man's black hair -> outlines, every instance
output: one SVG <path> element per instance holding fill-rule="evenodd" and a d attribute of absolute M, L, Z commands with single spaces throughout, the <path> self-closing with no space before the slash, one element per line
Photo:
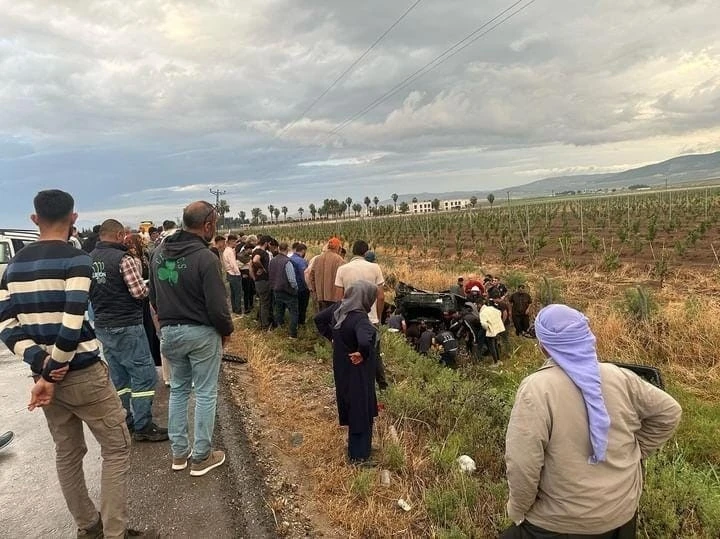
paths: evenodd
<path fill-rule="evenodd" d="M 355 256 L 364 256 L 367 251 L 369 250 L 369 246 L 367 242 L 363 240 L 358 240 L 353 244 L 352 253 Z"/>
<path fill-rule="evenodd" d="M 233 241 L 237 241 L 238 240 L 238 236 L 234 234 L 229 234 L 227 237 L 227 241 L 229 242 Z"/>
<path fill-rule="evenodd" d="M 153 226 L 154 227 L 149 227 L 148 232 L 149 236 L 150 235 L 157 232 L 157 228 Z"/>
<path fill-rule="evenodd" d="M 50 190 L 45 190 L 38 192 L 34 199 L 34 203 L 35 213 L 39 219 L 47 223 L 52 224 L 60 222 L 66 219 L 72 214 L 74 207 L 74 199 L 69 193 L 55 189 Z"/>
<path fill-rule="evenodd" d="M 296 243 L 295 243 L 293 248 L 295 252 L 300 252 L 308 250 L 307 249 L 307 247 L 304 243 L 298 242 Z"/>
<path fill-rule="evenodd" d="M 101 226 L 99 223 L 98 225 L 96 225 L 92 228 L 92 232 L 95 234 L 99 234 L 99 233 Z"/>
<path fill-rule="evenodd" d="M 217 235 L 214 239 L 215 242 L 225 241 L 226 239 L 225 237 L 221 235 Z M 230 240 L 230 236 L 229 235 L 227 239 Z"/>
<path fill-rule="evenodd" d="M 297 242 L 293 242 L 291 246 L 291 248 L 294 252 L 297 248 L 297 246 L 300 244 Z"/>
<path fill-rule="evenodd" d="M 164 231 L 165 230 L 169 230 L 175 228 L 177 226 L 175 222 L 170 220 L 164 220 L 162 226 Z M 183 219 L 184 221 L 184 216 Z"/>
<path fill-rule="evenodd" d="M 279 246 L 278 240 L 272 237 L 269 237 L 268 242 L 269 245 L 274 246 L 274 247 Z"/>

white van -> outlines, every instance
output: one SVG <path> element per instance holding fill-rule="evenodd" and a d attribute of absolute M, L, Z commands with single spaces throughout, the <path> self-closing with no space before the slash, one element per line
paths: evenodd
<path fill-rule="evenodd" d="M 38 231 L 15 229 L 0 229 L 0 276 L 4 273 L 10 260 L 25 246 L 39 239 Z"/>

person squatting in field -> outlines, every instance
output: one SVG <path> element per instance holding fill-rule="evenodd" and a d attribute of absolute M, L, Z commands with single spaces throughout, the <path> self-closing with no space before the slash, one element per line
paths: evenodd
<path fill-rule="evenodd" d="M 506 512 L 515 524 L 501 535 L 501 539 L 538 539 L 556 537 L 571 539 L 635 539 L 637 514 L 643 483 L 643 460 L 662 446 L 675 432 L 681 417 L 681 406 L 669 395 L 632 372 L 612 364 L 598 362 L 595 339 L 585 315 L 565 305 L 549 305 L 538 313 L 535 325 L 540 347 L 547 359 L 540 369 L 523 380 L 517 392 L 507 430 L 505 455 L 509 493 Z"/>

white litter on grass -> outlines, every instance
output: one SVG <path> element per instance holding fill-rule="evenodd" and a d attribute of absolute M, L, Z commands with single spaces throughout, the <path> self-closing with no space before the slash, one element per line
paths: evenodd
<path fill-rule="evenodd" d="M 397 431 L 394 425 L 391 425 L 388 430 L 391 441 L 396 444 L 399 444 L 399 436 Z"/>
<path fill-rule="evenodd" d="M 456 460 L 460 468 L 464 473 L 471 474 L 476 471 L 476 463 L 472 458 L 467 455 L 461 455 Z"/>
<path fill-rule="evenodd" d="M 397 503 L 400 508 L 407 512 L 411 511 L 412 507 L 410 504 L 403 499 L 399 499 Z"/>

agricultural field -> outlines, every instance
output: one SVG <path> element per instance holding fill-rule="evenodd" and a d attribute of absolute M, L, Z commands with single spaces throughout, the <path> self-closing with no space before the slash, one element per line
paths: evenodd
<path fill-rule="evenodd" d="M 640 538 L 715 538 L 720 536 L 720 359 L 720 266 L 717 259 L 720 192 L 711 190 L 660 193 L 590 199 L 520 202 L 470 212 L 284 225 L 262 230 L 284 240 L 304 240 L 316 254 L 330 235 L 339 235 L 348 247 L 354 239 L 367 238 L 375 248 L 392 298 L 392 284 L 401 281 L 429 290 L 446 289 L 458 275 L 493 273 L 512 286 L 526 282 L 538 309 L 545 304 L 563 301 L 585 312 L 598 339 L 599 358 L 661 367 L 668 391 L 681 403 L 685 414 L 678 433 L 661 452 L 646 461 L 646 484 L 640 512 Z M 455 372 L 411 351 L 401 336 L 383 333 L 382 344 L 392 387 L 378 396 L 384 407 L 375 426 L 378 470 L 362 470 L 347 466 L 344 457 L 345 432 L 336 425 L 330 345 L 317 336 L 311 324 L 301 329 L 300 339 L 291 342 L 283 330 L 260 334 L 253 319 L 245 317 L 231 347 L 250 360 L 246 366 L 227 365 L 225 373 L 245 393 L 238 401 L 249 402 L 259 429 L 254 441 L 271 453 L 292 484 L 307 516 L 325 536 L 478 538 L 493 537 L 509 523 L 505 515 L 504 432 L 518 383 L 543 362 L 534 340 L 512 336 L 503 368 L 493 369 L 483 362 L 465 364 Z M 473 457 L 479 469 L 470 477 L 459 472 L 455 460 L 462 453 Z M 287 507 L 284 494 L 268 502 L 280 516 Z M 382 484 L 379 469 L 390 471 L 390 484 Z M 406 512 L 397 507 L 400 498 L 412 507 Z"/>
<path fill-rule="evenodd" d="M 351 241 L 356 238 L 364 238 L 373 246 L 379 246 L 394 255 L 418 254 L 424 257 L 451 258 L 459 262 L 469 260 L 480 265 L 494 259 L 505 265 L 520 263 L 533 267 L 541 260 L 557 260 L 565 270 L 581 266 L 592 266 L 598 271 L 615 271 L 623 264 L 641 265 L 663 279 L 672 264 L 696 267 L 720 266 L 720 231 L 717 226 L 720 219 L 720 188 L 711 188 L 617 195 L 594 198 L 517 200 L 504 204 L 472 211 L 372 218 L 327 222 L 317 221 L 262 228 L 266 232 L 281 237 L 302 240 L 310 244 L 320 244 L 332 235 Z"/>

